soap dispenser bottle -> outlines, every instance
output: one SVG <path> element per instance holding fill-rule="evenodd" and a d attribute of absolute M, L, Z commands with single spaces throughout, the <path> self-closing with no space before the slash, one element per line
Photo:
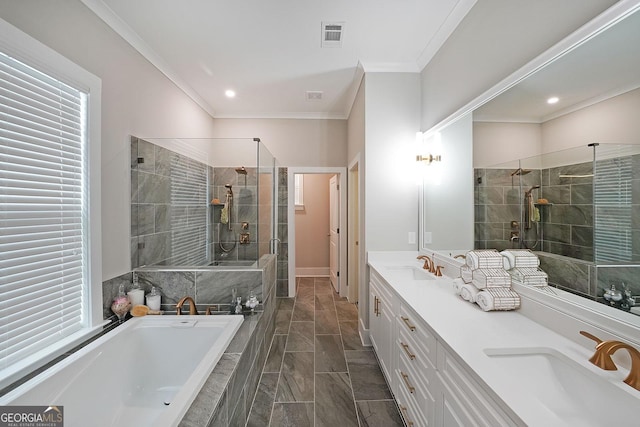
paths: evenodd
<path fill-rule="evenodd" d="M 118 293 L 114 299 L 111 306 L 111 310 L 116 314 L 120 323 L 124 321 L 127 313 L 131 307 L 130 301 L 128 297 L 125 293 L 124 287 L 124 283 L 121 283 L 119 287 Z"/>
<path fill-rule="evenodd" d="M 138 275 L 133 271 L 132 278 L 132 286 L 130 290 L 129 290 L 127 294 L 129 297 L 132 307 L 139 305 L 144 305 L 144 290 L 140 287 L 138 279 Z"/>
<path fill-rule="evenodd" d="M 152 285 L 151 291 L 146 296 L 146 305 L 150 308 L 148 309 L 158 311 L 160 310 L 161 302 L 161 296 L 159 292 L 158 294 L 156 287 Z"/>

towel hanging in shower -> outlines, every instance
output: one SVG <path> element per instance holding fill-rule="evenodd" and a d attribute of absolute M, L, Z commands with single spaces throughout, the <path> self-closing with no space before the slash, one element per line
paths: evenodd
<path fill-rule="evenodd" d="M 223 224 L 227 224 L 228 222 L 228 206 L 225 202 L 225 204 L 221 211 L 220 222 Z"/>

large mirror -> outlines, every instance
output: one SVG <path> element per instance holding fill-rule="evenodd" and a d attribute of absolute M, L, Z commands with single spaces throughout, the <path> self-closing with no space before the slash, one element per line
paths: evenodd
<path fill-rule="evenodd" d="M 544 267 L 557 271 L 561 288 L 590 299 L 608 303 L 602 296 L 613 286 L 618 291 L 632 293 L 640 307 L 639 259 L 640 247 L 640 138 L 640 31 L 640 7 L 636 6 L 617 16 L 562 55 L 507 89 L 502 88 L 487 96 L 490 100 L 472 110 L 472 140 L 467 143 L 473 147 L 473 178 L 454 186 L 447 184 L 447 194 L 468 194 L 470 186 L 474 195 L 458 202 L 460 210 L 473 209 L 474 237 L 471 247 L 524 247 L 538 243 L 536 249 L 541 255 L 552 254 Z M 614 165 L 613 170 L 622 172 L 621 162 L 630 166 L 630 174 L 616 182 L 605 193 L 625 200 L 629 223 L 623 233 L 629 244 L 613 246 L 630 254 L 609 254 L 607 259 L 597 257 L 593 240 L 598 234 L 597 213 L 601 226 L 609 220 L 616 221 L 610 210 L 597 208 L 595 204 L 597 168 Z M 438 228 L 431 210 L 438 201 L 430 196 L 433 180 L 425 179 L 421 209 L 422 230 Z M 469 249 L 469 246 L 453 247 L 433 234 L 421 233 L 421 249 Z M 466 224 L 457 224 L 440 230 L 450 239 L 458 234 L 458 241 L 465 242 Z M 487 211 L 500 212 L 506 215 L 493 229 L 485 223 Z M 556 172 L 563 175 L 555 188 L 539 188 Z M 525 194 L 532 199 L 530 215 L 523 215 Z M 461 124 L 455 122 L 436 132 L 443 136 Z M 490 179 L 501 182 L 489 192 L 481 190 Z M 541 223 L 555 213 L 553 225 Z M 465 113 L 459 120 L 464 123 L 470 119 Z M 578 214 L 580 220 L 572 221 L 571 214 Z M 546 200 L 550 206 L 535 206 Z M 552 199 L 562 202 L 554 208 Z M 600 151 L 589 144 L 600 144 Z"/>

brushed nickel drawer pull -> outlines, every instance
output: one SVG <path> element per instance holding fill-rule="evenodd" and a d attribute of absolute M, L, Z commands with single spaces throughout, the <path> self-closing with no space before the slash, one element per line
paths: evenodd
<path fill-rule="evenodd" d="M 414 388 L 409 382 L 408 379 L 408 375 L 401 371 L 401 375 L 405 383 L 411 394 L 414 394 L 415 390 L 415 386 Z"/>
<path fill-rule="evenodd" d="M 405 352 L 410 359 L 413 360 L 416 358 L 415 354 L 411 353 L 409 350 L 409 345 L 402 342 L 401 341 L 401 346 L 402 346 Z"/>
<path fill-rule="evenodd" d="M 414 425 L 414 424 L 412 421 L 408 420 L 408 415 L 407 408 L 404 406 L 400 405 L 400 408 L 403 413 L 404 413 L 404 417 L 407 421 L 407 425 L 410 427 Z"/>
<path fill-rule="evenodd" d="M 410 324 L 409 322 L 409 318 L 402 316 L 401 317 L 401 318 L 407 326 L 411 331 L 415 331 L 416 327 L 415 326 Z"/>

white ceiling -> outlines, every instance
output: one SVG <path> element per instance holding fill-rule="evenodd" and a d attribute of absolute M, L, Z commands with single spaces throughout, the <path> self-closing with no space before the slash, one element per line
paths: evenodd
<path fill-rule="evenodd" d="M 347 118 L 363 72 L 394 71 L 420 72 L 477 0 L 226 0 L 81 0 L 214 117 L 261 118 Z M 321 25 L 323 21 L 345 23 L 342 48 L 321 48 Z M 306 101 L 305 91 L 322 91 L 322 101 Z M 224 91 L 232 88 L 238 95 L 232 99 L 225 98 Z"/>
<path fill-rule="evenodd" d="M 587 106 L 640 87 L 640 10 L 579 46 L 474 111 L 474 121 L 522 122 L 541 123 Z M 545 102 L 550 96 L 556 96 L 561 100 L 556 104 L 550 105 Z"/>

